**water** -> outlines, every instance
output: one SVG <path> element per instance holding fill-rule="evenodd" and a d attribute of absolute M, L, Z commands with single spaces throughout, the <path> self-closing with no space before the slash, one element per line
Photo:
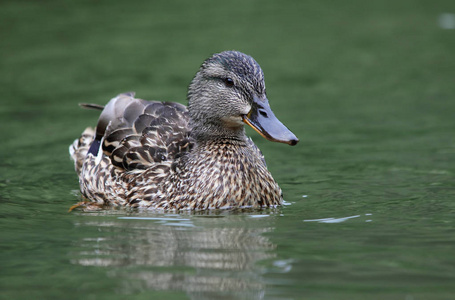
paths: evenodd
<path fill-rule="evenodd" d="M 134 5 L 119 2 L 5 1 L 0 4 L 2 46 L 0 50 L 1 123 L 0 172 L 0 299 L 11 299 L 275 299 L 452 299 L 455 292 L 455 174 L 455 84 L 455 34 L 438 26 L 438 15 L 455 11 L 454 1 L 437 1 L 426 4 L 409 1 L 392 1 L 387 5 L 367 3 L 283 2 L 230 2 L 215 4 L 208 1 L 170 3 L 139 1 Z M 264 69 L 269 100 L 276 115 L 302 140 L 296 147 L 271 143 L 248 130 L 265 155 L 269 168 L 285 193 L 286 206 L 271 210 L 222 211 L 178 214 L 114 210 L 90 213 L 67 210 L 79 200 L 77 179 L 68 155 L 68 146 L 86 127 L 96 123 L 96 113 L 78 109 L 77 102 L 104 103 L 117 93 L 135 89 L 139 97 L 184 102 L 186 87 L 202 61 L 213 52 L 234 48 L 253 55 Z"/>

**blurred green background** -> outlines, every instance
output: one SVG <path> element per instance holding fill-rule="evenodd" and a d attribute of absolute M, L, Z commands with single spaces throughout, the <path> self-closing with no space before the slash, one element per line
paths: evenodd
<path fill-rule="evenodd" d="M 235 49 L 252 55 L 264 70 L 269 101 L 275 113 L 302 141 L 295 147 L 271 143 L 248 130 L 267 158 L 269 168 L 283 190 L 289 206 L 268 216 L 274 220 L 258 235 L 267 237 L 273 247 L 261 244 L 260 249 L 276 256 L 278 261 L 259 257 L 252 265 L 266 266 L 257 273 L 264 288 L 254 298 L 284 299 L 449 299 L 455 292 L 455 261 L 453 255 L 455 244 L 455 15 L 455 0 L 337 1 L 199 1 L 48 1 L 2 0 L 0 4 L 0 108 L 2 145 L 0 149 L 0 181 L 1 271 L 0 296 L 6 298 L 78 298 L 79 292 L 90 299 L 131 297 L 146 298 L 151 296 L 176 298 L 197 297 L 180 287 L 169 286 L 165 294 L 155 294 L 156 287 L 141 287 L 132 292 L 118 292 L 118 277 L 102 268 L 89 269 L 96 275 L 86 275 L 87 269 L 69 261 L 96 245 L 81 246 L 77 243 L 112 216 L 92 216 L 65 213 L 68 207 L 78 201 L 78 182 L 68 155 L 68 146 L 87 126 L 95 126 L 97 113 L 78 109 L 78 102 L 105 103 L 120 92 L 135 91 L 139 98 L 185 102 L 187 86 L 204 59 L 216 52 Z M 198 228 L 228 227 L 227 223 L 240 221 L 246 231 L 258 227 L 246 215 L 224 214 L 225 223 L 202 225 Z M 328 227 L 325 221 L 302 222 L 334 217 L 341 223 Z M 228 298 L 250 298 L 230 292 L 222 296 Z M 100 223 L 80 226 L 87 217 Z M 114 223 L 120 232 L 131 230 Z M 172 269 L 173 274 L 180 275 L 186 271 Z M 243 278 L 244 273 L 233 273 L 233 277 Z M 163 229 L 151 226 L 150 231 Z M 223 254 L 223 249 L 211 250 Z"/>

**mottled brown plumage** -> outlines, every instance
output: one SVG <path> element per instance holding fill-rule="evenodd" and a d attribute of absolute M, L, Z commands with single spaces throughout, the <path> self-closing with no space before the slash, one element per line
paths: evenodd
<path fill-rule="evenodd" d="M 153 208 L 157 209 L 186 210 L 244 207 L 270 207 L 282 204 L 282 192 L 267 169 L 264 158 L 258 148 L 245 134 L 243 124 L 247 123 L 269 140 L 295 145 L 299 141 L 273 114 L 268 104 L 262 70 L 251 57 L 237 51 L 226 51 L 212 56 L 204 62 L 190 85 L 188 95 L 189 107 L 176 103 L 169 102 L 147 101 L 135 98 L 133 93 L 120 94 L 109 102 L 102 111 L 95 131 L 89 128 L 69 147 L 80 182 L 81 194 L 94 204 Z M 95 105 L 84 105 L 93 108 L 100 108 Z"/>

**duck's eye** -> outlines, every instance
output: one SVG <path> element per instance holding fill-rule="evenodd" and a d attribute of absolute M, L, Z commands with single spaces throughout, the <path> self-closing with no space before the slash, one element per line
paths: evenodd
<path fill-rule="evenodd" d="M 227 87 L 231 87 L 234 86 L 234 81 L 230 78 L 226 78 L 225 77 L 224 82 Z"/>

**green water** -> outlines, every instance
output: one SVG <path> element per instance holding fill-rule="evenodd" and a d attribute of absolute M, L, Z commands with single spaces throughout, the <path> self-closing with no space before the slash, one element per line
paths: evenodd
<path fill-rule="evenodd" d="M 455 30 L 441 28 L 437 20 L 442 13 L 455 13 L 455 1 L 207 1 L 1 1 L 0 5 L 0 123 L 0 299 L 396 299 L 455 299 Z M 78 200 L 78 183 L 67 148 L 86 126 L 95 125 L 96 113 L 78 109 L 77 102 L 105 103 L 119 92 L 134 90 L 142 98 L 185 102 L 186 87 L 202 61 L 212 53 L 235 48 L 254 56 L 265 72 L 268 96 L 276 115 L 302 140 L 296 147 L 271 143 L 248 130 L 265 155 L 270 170 L 283 189 L 287 205 L 275 210 L 169 214 L 136 211 L 66 212 Z"/>

